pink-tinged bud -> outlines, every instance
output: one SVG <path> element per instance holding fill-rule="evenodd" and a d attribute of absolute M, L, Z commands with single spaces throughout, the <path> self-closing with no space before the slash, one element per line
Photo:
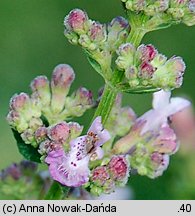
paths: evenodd
<path fill-rule="evenodd" d="M 70 133 L 70 129 L 68 124 L 66 122 L 62 122 L 53 126 L 49 127 L 48 132 L 48 136 L 51 140 L 61 142 L 59 143 L 64 143 L 68 138 Z"/>
<path fill-rule="evenodd" d="M 21 135 L 21 137 L 26 144 L 30 144 L 34 146 L 35 147 L 37 147 L 38 144 L 35 142 L 34 133 L 35 132 L 31 129 L 28 129 L 24 131 Z"/>
<path fill-rule="evenodd" d="M 121 44 L 125 42 L 125 40 L 127 37 L 130 30 L 130 27 L 128 21 L 124 18 L 119 16 L 119 17 L 114 18 L 108 26 L 108 35 L 107 40 L 111 51 L 115 51 Z"/>
<path fill-rule="evenodd" d="M 68 66 L 70 65 L 65 64 L 61 64 L 57 66 L 54 69 L 52 76 L 51 86 L 54 87 L 62 88 L 65 89 L 69 88 L 73 81 L 74 81 L 75 75 L 74 71 L 73 71 L 72 67 Z"/>
<path fill-rule="evenodd" d="M 42 144 L 39 145 L 39 149 L 38 151 L 40 154 L 45 156 L 46 155 L 50 152 L 59 150 L 63 148 L 61 143 L 49 140 L 48 138 L 47 140 L 46 140 L 40 143 Z"/>
<path fill-rule="evenodd" d="M 65 100 L 67 95 L 69 91 L 69 89 L 75 77 L 74 71 L 73 70 L 69 65 L 65 64 L 59 64 L 54 70 L 52 76 L 51 84 L 52 96 L 51 106 L 52 110 L 54 113 L 58 113 L 61 112 L 64 107 Z"/>
<path fill-rule="evenodd" d="M 14 126 L 14 128 L 17 124 L 18 122 L 19 124 L 20 119 L 20 115 L 17 111 L 11 110 L 8 114 L 6 118 L 10 126 Z"/>
<path fill-rule="evenodd" d="M 116 62 L 117 65 L 119 69 L 122 69 L 127 70 L 128 68 L 132 68 L 131 66 L 133 65 L 134 57 L 136 51 L 135 47 L 131 44 L 129 43 L 125 43 L 127 44 L 122 44 L 117 51 L 118 57 L 115 62 Z"/>
<path fill-rule="evenodd" d="M 76 122 L 69 122 L 68 124 L 70 131 L 70 140 L 71 140 L 79 136 L 81 135 L 79 134 L 81 134 L 83 130 L 83 126 L 80 125 Z"/>
<path fill-rule="evenodd" d="M 70 98 L 67 98 L 65 105 L 66 109 L 65 114 L 67 113 L 71 116 L 79 116 L 83 115 L 83 114 L 87 109 L 91 108 L 94 104 L 94 102 L 92 96 L 92 92 L 83 87 L 81 87 L 75 92 L 74 92 Z"/>
<path fill-rule="evenodd" d="M 172 57 L 172 58 L 168 60 L 165 64 L 158 68 L 157 69 L 154 74 L 152 80 L 154 86 L 158 86 L 165 89 L 179 88 L 182 84 L 183 79 L 183 75 L 186 67 L 184 62 L 182 58 L 180 57 Z"/>
<path fill-rule="evenodd" d="M 94 21 L 91 25 L 89 30 L 89 34 L 88 32 L 90 38 L 92 42 L 104 42 L 106 40 L 107 34 L 106 36 L 106 31 L 105 26 L 99 23 Z"/>
<path fill-rule="evenodd" d="M 7 119 L 8 122 L 10 126 L 17 130 L 20 133 L 24 131 L 28 128 L 28 123 L 23 116 L 24 115 L 22 115 L 19 113 L 13 110 L 11 110 L 8 114 L 6 119 Z"/>
<path fill-rule="evenodd" d="M 155 70 L 155 68 L 148 62 L 143 62 L 140 67 L 140 70 L 138 74 L 140 78 L 145 79 L 151 79 Z"/>
<path fill-rule="evenodd" d="M 38 143 L 42 142 L 45 138 L 46 140 L 47 134 L 47 128 L 43 126 L 44 127 L 40 127 L 36 130 L 35 134 L 35 138 L 37 142 Z"/>
<path fill-rule="evenodd" d="M 89 106 L 93 105 L 93 95 L 91 91 L 86 89 L 87 88 L 81 87 L 77 90 L 76 94 L 76 98 L 79 103 L 84 106 Z"/>
<path fill-rule="evenodd" d="M 92 174 L 91 178 L 92 182 L 94 182 L 99 186 L 103 186 L 109 178 L 110 177 L 106 166 L 102 166 L 95 168 L 92 172 Z"/>
<path fill-rule="evenodd" d="M 26 107 L 27 109 L 30 104 L 30 101 L 29 96 L 25 93 L 20 93 L 18 96 L 17 94 L 12 97 L 10 101 L 10 109 L 12 109 L 16 111 L 25 111 Z"/>
<path fill-rule="evenodd" d="M 145 62 L 152 61 L 158 53 L 158 52 L 153 45 L 142 45 L 140 46 L 139 46 L 137 50 L 138 54 L 138 56 L 142 62 Z"/>
<path fill-rule="evenodd" d="M 119 48 L 117 52 L 118 55 L 125 56 L 129 56 L 134 54 L 136 50 L 134 46 L 130 43 L 124 43 L 126 44 L 122 44 Z"/>
<path fill-rule="evenodd" d="M 86 24 L 88 20 L 88 18 L 87 14 L 83 11 L 79 9 L 75 9 L 73 10 L 65 17 L 64 22 L 65 27 L 69 30 L 71 30 L 79 34 L 82 34 L 86 32 Z"/>
<path fill-rule="evenodd" d="M 36 118 L 32 117 L 29 122 L 29 128 L 30 128 L 34 131 L 35 131 L 40 127 L 44 124 L 43 123 L 41 119 L 40 118 Z"/>
<path fill-rule="evenodd" d="M 94 104 L 93 98 L 92 96 L 92 92 L 88 90 L 85 88 L 81 87 L 75 92 L 74 92 L 70 98 L 67 98 L 65 105 L 67 113 L 70 115 L 68 116 L 79 116 L 83 115 L 83 114 L 87 109 L 91 108 Z M 65 113 L 66 115 L 66 112 Z"/>
<path fill-rule="evenodd" d="M 120 16 L 119 16 L 115 18 L 111 21 L 110 26 L 110 27 L 115 29 L 122 30 L 129 28 L 129 24 L 127 20 L 124 18 Z"/>
<path fill-rule="evenodd" d="M 39 76 L 37 77 L 32 81 L 30 85 L 33 92 L 36 93 L 40 101 L 43 106 L 48 106 L 50 103 L 51 98 L 49 82 L 46 76 Z"/>
<path fill-rule="evenodd" d="M 174 134 L 173 128 L 172 130 L 169 126 L 165 126 L 160 129 L 160 133 L 156 139 L 153 146 L 154 146 L 155 150 L 159 152 L 159 153 L 166 154 L 171 154 L 175 153 L 178 148 L 177 138 L 175 132 Z"/>
<path fill-rule="evenodd" d="M 129 174 L 129 163 L 126 158 L 125 156 L 113 156 L 110 161 L 108 165 L 109 169 L 109 172 L 111 176 L 111 178 L 117 181 L 121 181 L 125 184 L 127 182 Z"/>

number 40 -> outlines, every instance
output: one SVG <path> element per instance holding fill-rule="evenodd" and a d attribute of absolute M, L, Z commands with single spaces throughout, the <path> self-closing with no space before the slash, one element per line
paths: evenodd
<path fill-rule="evenodd" d="M 182 206 L 180 208 L 181 211 L 186 212 L 191 212 L 191 204 L 182 204 Z"/>

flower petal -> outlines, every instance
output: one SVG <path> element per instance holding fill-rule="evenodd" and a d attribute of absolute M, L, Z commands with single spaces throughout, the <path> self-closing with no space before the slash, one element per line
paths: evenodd
<path fill-rule="evenodd" d="M 103 129 L 103 126 L 101 122 L 101 118 L 99 115 L 93 122 L 91 126 L 88 131 L 88 134 L 92 133 L 91 132 L 96 135 L 97 135 L 97 141 L 95 143 L 96 148 L 98 146 L 100 146 L 109 140 L 111 137 L 109 133 L 106 129 Z"/>
<path fill-rule="evenodd" d="M 75 157 L 75 153 L 74 151 L 69 153 L 70 154 L 66 154 L 62 148 L 60 156 L 56 157 L 54 156 L 56 156 L 54 152 L 49 153 L 45 161 L 45 162 L 49 164 L 49 170 L 51 175 L 53 179 L 59 182 L 64 185 L 71 187 L 78 187 L 88 182 L 89 178 L 89 174 L 90 172 L 88 167 L 89 157 L 85 157 L 81 160 L 77 160 Z"/>
<path fill-rule="evenodd" d="M 153 108 L 155 109 L 159 109 L 163 108 L 169 104 L 169 101 L 171 96 L 171 92 L 170 91 L 166 91 L 162 90 L 161 91 L 155 92 L 153 95 Z"/>

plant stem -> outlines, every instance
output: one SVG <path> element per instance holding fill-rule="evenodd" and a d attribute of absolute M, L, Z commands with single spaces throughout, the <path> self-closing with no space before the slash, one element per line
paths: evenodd
<path fill-rule="evenodd" d="M 111 83 L 112 86 L 111 86 L 108 84 L 105 85 L 104 91 L 100 102 L 96 111 L 94 115 L 94 120 L 97 116 L 101 116 L 103 125 L 105 125 L 115 101 L 118 91 L 112 87 L 113 85 L 114 86 L 121 81 L 122 81 L 124 74 L 120 71 L 116 70 L 113 75 L 110 83 Z M 146 32 L 142 29 L 137 28 L 133 29 L 135 28 L 131 29 L 131 34 L 130 32 L 128 39 L 127 37 L 127 42 L 129 42 L 133 44 L 134 46 L 138 46 Z"/>
<path fill-rule="evenodd" d="M 102 123 L 105 124 L 107 120 L 113 105 L 117 94 L 117 92 L 112 90 L 106 83 L 104 90 L 101 100 L 95 113 L 94 118 L 98 116 L 101 116 L 102 118 Z"/>
<path fill-rule="evenodd" d="M 128 42 L 132 44 L 136 47 L 138 47 L 141 41 L 146 33 L 146 31 L 144 29 L 140 28 L 134 28 L 134 26 L 131 30 L 131 31 L 127 39 L 127 43 Z"/>

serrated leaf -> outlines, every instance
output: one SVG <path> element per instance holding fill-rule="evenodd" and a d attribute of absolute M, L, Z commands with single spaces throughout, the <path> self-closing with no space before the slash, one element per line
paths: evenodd
<path fill-rule="evenodd" d="M 19 152 L 23 155 L 25 159 L 39 163 L 41 163 L 40 159 L 41 155 L 39 154 L 37 150 L 39 149 L 35 148 L 29 144 L 25 144 L 25 143 L 22 139 L 19 133 L 16 131 L 12 129 L 13 134 L 16 140 Z"/>

